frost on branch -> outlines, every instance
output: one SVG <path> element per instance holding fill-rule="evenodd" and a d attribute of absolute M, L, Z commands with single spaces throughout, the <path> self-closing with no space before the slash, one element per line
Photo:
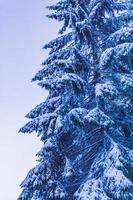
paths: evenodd
<path fill-rule="evenodd" d="M 103 114 L 105 113 L 97 108 L 95 108 L 89 112 L 88 115 L 85 116 L 85 120 L 89 123 L 93 123 L 98 125 L 102 127 L 109 127 L 113 126 L 114 122 L 112 121 L 110 117 L 109 117 L 105 114 Z"/>
<path fill-rule="evenodd" d="M 116 47 L 107 49 L 101 56 L 100 60 L 100 64 L 104 69 L 109 68 L 114 71 L 116 72 L 121 71 L 123 73 L 128 73 L 130 69 L 131 71 L 131 67 L 133 64 L 133 43 L 126 43 L 118 45 Z"/>

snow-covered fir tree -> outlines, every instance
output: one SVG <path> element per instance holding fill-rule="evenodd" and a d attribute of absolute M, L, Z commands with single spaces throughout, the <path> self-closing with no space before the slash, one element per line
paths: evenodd
<path fill-rule="evenodd" d="M 36 132 L 44 145 L 37 155 L 39 162 L 37 166 L 30 170 L 26 178 L 20 186 L 24 189 L 17 200 L 31 200 L 35 199 L 40 200 L 133 200 L 133 1 L 99 0 L 63 0 L 55 5 L 47 7 L 53 12 L 47 17 L 64 22 L 63 26 L 59 32 L 59 37 L 44 46 L 45 49 L 50 49 L 49 56 L 42 64 L 42 69 L 34 76 L 33 81 L 38 81 L 39 85 L 49 91 L 46 101 L 34 108 L 26 117 L 32 120 L 19 130 L 24 133 Z"/>

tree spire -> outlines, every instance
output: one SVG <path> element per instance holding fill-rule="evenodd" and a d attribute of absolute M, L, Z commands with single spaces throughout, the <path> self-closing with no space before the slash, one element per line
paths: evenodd
<path fill-rule="evenodd" d="M 49 94 L 45 102 L 41 103 L 26 115 L 31 121 L 19 130 L 24 133 L 37 132 L 43 144 L 42 148 L 37 155 L 39 158 L 39 164 L 30 170 L 26 178 L 21 185 L 23 190 L 18 200 L 33 200 L 31 199 L 43 200 L 128 200 L 133 199 L 133 177 L 132 173 L 133 167 L 133 137 L 132 133 L 133 129 L 132 123 L 133 119 L 133 80 L 132 68 L 133 62 L 133 44 L 132 29 L 133 11 L 132 2 L 125 3 L 113 0 L 63 0 L 52 6 L 47 7 L 53 12 L 47 17 L 64 22 L 63 26 L 59 32 L 59 37 L 46 44 L 44 48 L 50 50 L 49 56 L 42 64 L 42 69 L 33 77 L 32 81 L 37 81 L 39 86 L 49 91 Z"/>

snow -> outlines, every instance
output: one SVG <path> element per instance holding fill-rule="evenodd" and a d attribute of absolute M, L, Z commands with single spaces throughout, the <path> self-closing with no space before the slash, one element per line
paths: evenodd
<path fill-rule="evenodd" d="M 122 75 L 121 74 L 120 79 L 123 89 L 128 90 L 128 89 L 132 90 L 133 88 L 133 75 Z"/>
<path fill-rule="evenodd" d="M 127 66 L 128 67 L 130 67 L 133 63 L 132 64 L 133 54 L 132 55 L 133 47 L 133 43 L 122 43 L 124 44 L 117 45 L 117 46 L 113 48 L 109 48 L 104 51 L 100 58 L 100 65 L 104 68 L 102 69 L 109 68 L 112 70 L 113 69 L 114 71 L 114 69 L 118 71 L 122 69 L 122 67 L 124 67 L 128 70 Z"/>
<path fill-rule="evenodd" d="M 122 162 L 119 159 L 122 155 L 120 150 L 117 144 L 112 141 L 112 147 L 110 151 L 111 152 L 107 152 L 105 159 L 103 163 L 103 167 L 104 171 L 103 172 L 103 176 L 100 177 L 95 179 L 93 178 L 91 178 L 91 174 L 89 175 L 88 176 L 87 181 L 82 184 L 79 189 L 75 194 L 74 196 L 78 198 L 75 199 L 80 200 L 95 200 L 97 197 L 97 199 L 110 200 L 113 198 L 119 199 L 122 198 L 122 194 L 124 200 L 128 199 L 128 193 L 126 194 L 127 193 L 124 194 L 123 192 L 128 189 L 131 190 L 133 189 L 133 184 L 131 180 L 130 180 L 126 177 L 121 169 L 125 167 L 123 166 Z M 112 193 L 111 196 L 112 196 L 111 199 L 106 195 L 108 193 Z M 96 165 L 97 165 L 97 163 L 93 163 Z M 129 194 L 129 195 L 133 195 L 133 194 Z"/>
<path fill-rule="evenodd" d="M 90 123 L 90 122 L 94 122 L 102 126 L 108 127 L 106 126 L 111 126 L 115 123 L 111 120 L 111 118 L 105 114 L 104 113 L 104 112 L 100 110 L 96 107 L 97 108 L 95 108 L 89 112 L 89 114 L 85 116 L 85 120 Z"/>
<path fill-rule="evenodd" d="M 114 47 L 119 44 L 121 44 L 127 42 L 132 43 L 133 41 L 133 28 L 127 27 L 122 27 L 121 29 L 110 35 L 110 36 L 107 41 L 108 48 L 109 47 Z"/>
<path fill-rule="evenodd" d="M 97 97 L 100 96 L 106 96 L 107 95 L 112 96 L 116 96 L 118 92 L 117 91 L 116 87 L 114 86 L 113 82 L 106 81 L 108 82 L 104 83 L 97 83 L 95 87 L 95 94 Z"/>
<path fill-rule="evenodd" d="M 45 128 L 45 126 L 49 124 L 51 119 L 56 118 L 57 116 L 57 114 L 55 113 L 47 113 L 49 114 L 45 114 L 34 119 L 28 123 L 23 127 L 20 129 L 20 132 L 24 132 L 23 133 L 27 132 L 32 133 L 30 132 L 37 131 L 35 132 L 39 131 L 39 133 L 43 133 L 42 132 Z"/>
<path fill-rule="evenodd" d="M 111 200 L 111 199 L 107 197 L 107 196 L 102 188 L 102 184 L 99 179 L 95 180 L 97 179 L 91 179 L 93 180 L 88 179 L 88 180 L 84 185 L 80 193 L 76 192 L 74 195 L 76 197 L 77 195 L 77 198 L 75 199 L 80 200 L 94 200 L 98 199 L 103 200 Z"/>
<path fill-rule="evenodd" d="M 51 138 L 49 138 L 44 144 L 44 148 L 47 149 L 45 148 L 49 148 L 53 147 L 53 143 Z"/>
<path fill-rule="evenodd" d="M 66 177 L 68 177 L 72 175 L 72 165 L 69 159 L 66 157 L 66 162 L 63 175 Z"/>
<path fill-rule="evenodd" d="M 71 110 L 68 115 L 70 120 L 71 122 L 72 120 L 72 123 L 83 125 L 84 124 L 84 120 L 83 120 L 85 115 L 88 113 L 87 109 L 81 108 L 75 108 Z"/>

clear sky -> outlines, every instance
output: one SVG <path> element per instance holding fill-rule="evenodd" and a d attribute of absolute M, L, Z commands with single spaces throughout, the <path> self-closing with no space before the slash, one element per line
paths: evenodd
<path fill-rule="evenodd" d="M 0 0 L 0 200 L 15 200 L 18 196 L 21 190 L 20 191 L 19 185 L 26 175 L 30 168 L 32 168 L 35 164 L 35 154 L 40 150 L 41 144 L 35 134 L 29 135 L 18 134 L 19 128 L 24 125 L 27 121 L 24 117 L 29 111 L 44 100 L 47 94 L 47 93 L 34 83 L 29 82 L 34 74 L 40 69 L 40 65 L 46 57 L 47 53 L 41 49 L 44 44 L 57 36 L 58 25 L 57 22 L 49 20 L 45 16 L 46 13 L 45 6 L 54 1 L 50 0 Z"/>

